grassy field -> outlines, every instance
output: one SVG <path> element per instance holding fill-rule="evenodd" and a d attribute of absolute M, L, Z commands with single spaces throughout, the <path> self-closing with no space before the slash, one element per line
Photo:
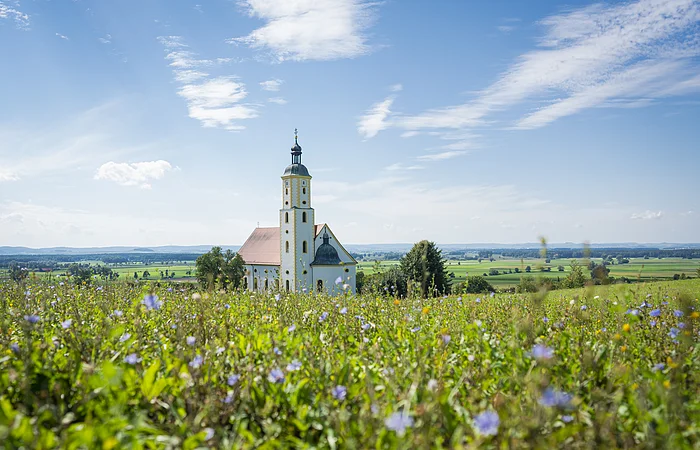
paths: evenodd
<path fill-rule="evenodd" d="M 329 298 L 323 296 L 238 293 L 195 294 L 185 286 L 155 288 L 154 283 L 75 286 L 44 281 L 21 286 L 0 282 L 0 447 L 11 448 L 391 448 L 697 448 L 700 444 L 700 301 L 700 279 L 667 283 L 644 283 L 552 292 L 548 295 L 497 294 L 493 297 L 470 295 L 423 300 L 362 297 Z"/>
<path fill-rule="evenodd" d="M 447 261 L 447 270 L 455 274 L 454 282 L 464 281 L 467 275 L 479 275 L 488 274 L 491 269 L 497 269 L 503 274 L 486 277 L 493 286 L 503 288 L 517 285 L 527 266 L 531 267 L 531 275 L 551 278 L 564 277 L 569 273 L 571 259 L 552 259 L 548 265 L 541 259 L 527 259 L 523 260 L 507 259 L 498 259 L 492 262 L 485 258 L 481 263 L 475 260 L 461 261 L 451 260 Z M 626 277 L 634 280 L 647 281 L 672 279 L 674 274 L 686 273 L 686 276 L 697 277 L 697 270 L 700 266 L 700 260 L 691 260 L 678 258 L 654 259 L 632 258 L 628 264 L 618 265 L 609 265 L 610 276 L 617 277 Z M 361 262 L 357 269 L 369 274 L 374 272 L 374 262 Z M 399 261 L 381 261 L 381 267 L 385 269 L 397 264 Z M 542 267 L 551 268 L 551 272 L 543 272 L 538 269 Z M 585 266 L 588 260 L 580 259 L 579 263 Z M 597 264 L 603 261 L 599 258 L 592 258 Z M 564 267 L 564 271 L 560 273 L 557 269 L 560 265 Z M 523 273 L 514 273 L 516 268 Z M 512 271 L 512 273 L 502 273 L 505 271 Z"/>

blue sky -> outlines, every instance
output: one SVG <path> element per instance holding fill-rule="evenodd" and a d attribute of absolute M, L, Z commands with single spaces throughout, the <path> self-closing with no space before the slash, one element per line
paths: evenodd
<path fill-rule="evenodd" d="M 318 222 L 328 222 L 344 243 L 395 243 L 429 239 L 442 243 L 535 242 L 540 235 L 554 242 L 700 242 L 700 1 L 650 0 L 605 3 L 540 1 L 460 2 L 329 0 L 92 1 L 0 0 L 0 244 L 34 246 L 241 244 L 256 225 L 275 226 L 280 206 L 280 176 L 289 162 L 294 128 L 298 128 L 303 158 L 313 177 L 313 204 Z"/>

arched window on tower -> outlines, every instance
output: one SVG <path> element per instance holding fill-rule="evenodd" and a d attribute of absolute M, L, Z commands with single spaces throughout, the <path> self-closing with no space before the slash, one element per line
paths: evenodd
<path fill-rule="evenodd" d="M 286 241 L 285 246 L 285 252 L 288 253 L 289 253 L 289 241 Z"/>
<path fill-rule="evenodd" d="M 290 289 L 290 283 L 288 279 L 286 281 L 286 291 L 289 291 Z"/>
<path fill-rule="evenodd" d="M 287 212 L 285 212 L 285 223 L 289 223 L 289 213 Z"/>
<path fill-rule="evenodd" d="M 306 212 L 302 212 L 302 222 L 305 223 L 307 222 L 307 214 Z"/>
<path fill-rule="evenodd" d="M 302 246 L 302 251 L 303 253 L 307 253 L 307 241 L 303 241 Z"/>
<path fill-rule="evenodd" d="M 306 188 L 302 188 L 302 193 L 305 194 L 306 194 Z"/>

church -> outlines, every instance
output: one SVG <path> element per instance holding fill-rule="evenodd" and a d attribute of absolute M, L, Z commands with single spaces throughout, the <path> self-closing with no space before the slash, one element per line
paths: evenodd
<path fill-rule="evenodd" d="M 238 251 L 245 262 L 245 273 L 244 284 L 248 290 L 261 291 L 280 289 L 292 292 L 315 292 L 336 295 L 346 292 L 355 294 L 356 285 L 356 260 L 349 254 L 338 240 L 327 224 L 315 224 L 315 211 L 311 205 L 311 177 L 308 170 L 301 162 L 302 151 L 295 129 L 295 144 L 291 150 L 291 163 L 285 170 L 282 176 L 282 207 L 279 213 L 279 227 L 257 227 Z"/>

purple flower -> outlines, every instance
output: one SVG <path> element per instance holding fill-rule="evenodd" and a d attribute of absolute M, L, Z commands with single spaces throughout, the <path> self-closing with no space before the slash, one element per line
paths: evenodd
<path fill-rule="evenodd" d="M 215 433 L 214 429 L 210 428 L 205 428 L 204 431 L 205 433 L 204 440 L 207 441 L 213 438 L 215 434 Z"/>
<path fill-rule="evenodd" d="M 281 297 L 280 294 L 275 294 L 274 299 L 276 300 L 274 301 L 279 301 Z"/>
<path fill-rule="evenodd" d="M 297 360 L 293 360 L 290 364 L 287 365 L 286 369 L 288 372 L 295 371 L 299 370 L 301 368 L 302 364 Z"/>
<path fill-rule="evenodd" d="M 67 329 L 71 326 L 72 322 L 72 319 L 68 319 L 62 322 L 61 321 L 61 325 L 63 329 Z"/>
<path fill-rule="evenodd" d="M 657 371 L 662 370 L 665 368 L 665 364 L 661 363 L 660 363 L 653 365 L 652 371 Z"/>
<path fill-rule="evenodd" d="M 488 436 L 492 436 L 498 434 L 498 428 L 500 424 L 500 420 L 498 414 L 493 411 L 487 411 L 477 415 L 474 419 L 474 424 L 478 432 L 483 435 Z"/>
<path fill-rule="evenodd" d="M 676 339 L 680 331 L 678 328 L 672 327 L 669 333 L 668 334 L 672 339 Z"/>
<path fill-rule="evenodd" d="M 203 362 L 203 358 L 201 355 L 197 355 L 189 364 L 190 367 L 194 369 L 195 369 L 199 368 L 202 364 Z"/>
<path fill-rule="evenodd" d="M 490 297 L 494 298 L 493 297 L 495 296 L 495 292 L 491 292 L 490 295 Z"/>
<path fill-rule="evenodd" d="M 327 318 L 329 314 L 328 312 L 323 312 L 319 318 L 319 322 L 322 322 L 327 319 Z"/>
<path fill-rule="evenodd" d="M 332 389 L 332 396 L 337 400 L 341 401 L 345 400 L 347 393 L 347 389 L 345 386 L 339 385 Z"/>
<path fill-rule="evenodd" d="M 16 354 L 20 353 L 19 352 L 19 348 L 18 344 L 13 342 L 10 345 L 11 350 Z"/>
<path fill-rule="evenodd" d="M 371 325 L 370 323 L 366 323 L 362 325 L 361 326 L 362 330 L 365 331 L 369 329 L 370 327 L 371 329 Z"/>
<path fill-rule="evenodd" d="M 548 360 L 552 358 L 554 354 L 553 349 L 541 344 L 538 344 L 533 347 L 532 354 L 536 359 L 541 360 Z"/>
<path fill-rule="evenodd" d="M 288 327 L 288 332 L 290 333 L 294 331 L 295 331 L 296 327 L 293 323 L 292 325 Z"/>
<path fill-rule="evenodd" d="M 125 362 L 131 365 L 134 365 L 143 360 L 135 353 L 133 353 L 128 355 L 125 358 Z"/>
<path fill-rule="evenodd" d="M 230 309 L 231 305 L 230 307 L 230 303 L 229 305 L 228 303 L 224 305 L 225 310 L 226 309 Z"/>
<path fill-rule="evenodd" d="M 442 340 L 445 345 L 448 345 L 451 341 L 451 336 L 446 334 L 445 334 L 441 336 Z"/>
<path fill-rule="evenodd" d="M 196 341 L 196 338 L 192 336 L 188 336 L 186 339 L 186 341 L 187 345 L 192 346 L 194 346 Z"/>
<path fill-rule="evenodd" d="M 539 401 L 540 404 L 547 407 L 560 407 L 565 408 L 570 406 L 570 403 L 573 397 L 569 394 L 564 392 L 555 390 L 551 388 L 547 388 L 544 392 L 542 396 Z"/>
<path fill-rule="evenodd" d="M 226 404 L 230 404 L 233 400 L 233 395 L 230 395 L 230 394 L 226 396 L 223 401 Z"/>
<path fill-rule="evenodd" d="M 586 305 L 582 305 L 581 308 L 582 312 L 583 311 L 587 310 L 587 306 Z"/>
<path fill-rule="evenodd" d="M 403 411 L 402 412 L 394 413 L 385 419 L 385 426 L 390 430 L 395 432 L 400 437 L 404 435 L 406 428 L 412 427 L 414 422 L 412 417 Z"/>
<path fill-rule="evenodd" d="M 478 303 L 482 302 L 481 301 L 481 298 L 476 298 L 475 302 Z"/>
<path fill-rule="evenodd" d="M 284 373 L 280 370 L 276 368 L 272 370 L 268 376 L 268 380 L 272 383 L 278 383 L 280 384 L 284 382 L 285 378 L 285 377 Z"/>
<path fill-rule="evenodd" d="M 279 349 L 278 347 L 274 347 L 273 352 L 274 354 L 279 356 L 279 355 L 283 354 L 282 353 Z"/>
<path fill-rule="evenodd" d="M 684 314 L 683 312 L 679 310 L 675 310 L 674 312 L 674 316 L 678 317 L 682 317 Z"/>
<path fill-rule="evenodd" d="M 340 314 L 345 315 L 347 313 L 347 309 L 348 308 L 344 307 L 339 311 Z"/>
<path fill-rule="evenodd" d="M 38 321 L 39 323 L 40 318 L 38 315 L 26 315 L 25 314 L 24 319 L 31 324 L 36 324 Z"/>
<path fill-rule="evenodd" d="M 142 304 L 149 310 L 156 309 L 154 310 L 159 310 L 162 303 L 158 300 L 158 296 L 151 294 L 149 294 L 144 297 Z"/>
<path fill-rule="evenodd" d="M 651 311 L 650 314 L 651 317 L 657 317 L 661 315 L 661 313 L 660 309 L 655 309 Z"/>
<path fill-rule="evenodd" d="M 422 327 L 418 326 L 413 328 L 412 327 L 411 332 L 416 333 L 414 332 L 420 331 L 421 328 Z"/>
<path fill-rule="evenodd" d="M 657 322 L 656 320 L 652 320 L 651 319 L 650 324 L 652 327 L 656 326 Z"/>
<path fill-rule="evenodd" d="M 122 343 L 130 339 L 131 335 L 130 333 L 125 333 L 120 337 L 119 342 Z"/>
<path fill-rule="evenodd" d="M 542 319 L 544 323 L 550 322 L 549 321 L 549 319 L 545 316 L 546 317 L 542 317 L 544 318 Z"/>
<path fill-rule="evenodd" d="M 338 285 L 342 283 L 343 281 L 342 277 L 338 276 L 335 281 L 335 284 Z"/>
<path fill-rule="evenodd" d="M 121 317 L 123 316 L 123 312 L 120 310 L 115 310 L 113 313 L 114 316 L 117 317 Z"/>
<path fill-rule="evenodd" d="M 565 415 L 561 418 L 564 423 L 569 423 L 574 420 L 573 416 L 569 415 Z"/>

